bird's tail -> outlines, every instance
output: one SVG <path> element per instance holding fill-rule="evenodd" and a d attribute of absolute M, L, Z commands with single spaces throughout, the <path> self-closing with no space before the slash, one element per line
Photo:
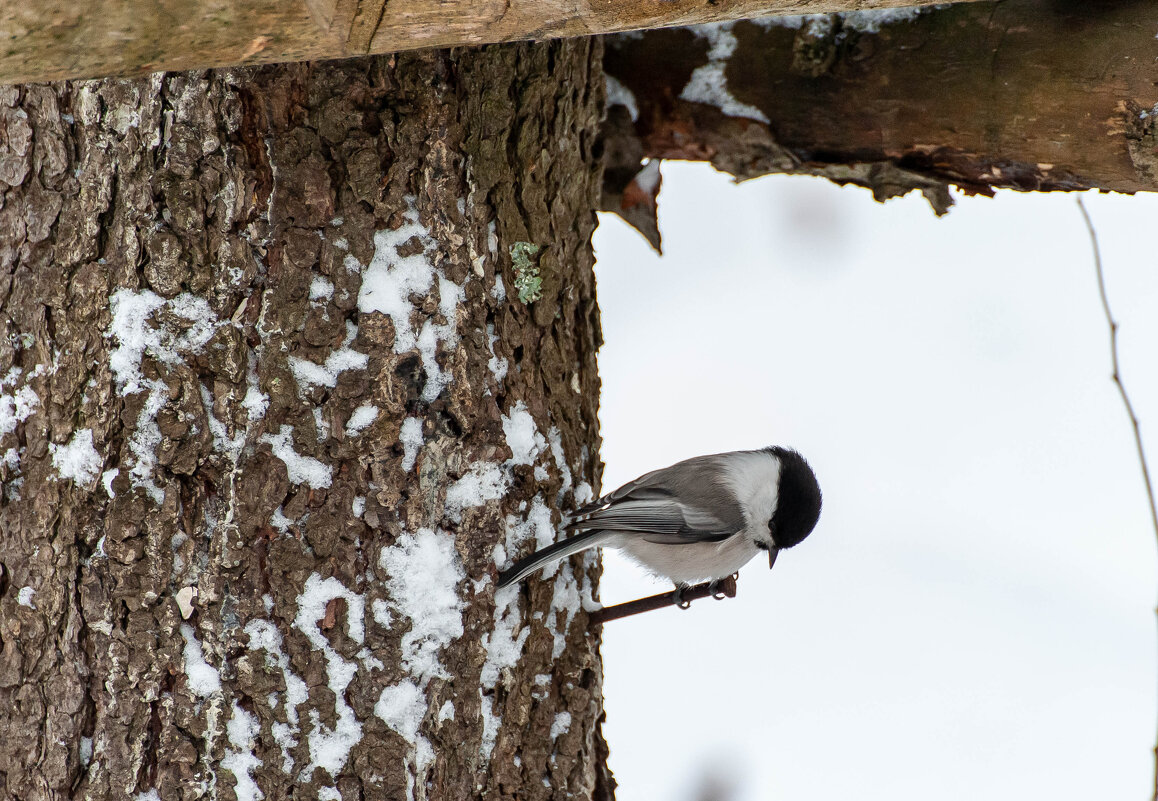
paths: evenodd
<path fill-rule="evenodd" d="M 594 530 L 585 532 L 560 541 L 520 559 L 499 574 L 498 588 L 502 588 L 518 582 L 540 568 L 584 550 L 601 544 L 607 539 L 608 533 L 601 530 Z"/>

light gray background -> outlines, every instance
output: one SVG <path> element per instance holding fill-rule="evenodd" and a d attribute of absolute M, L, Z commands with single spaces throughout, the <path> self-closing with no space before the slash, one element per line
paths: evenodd
<path fill-rule="evenodd" d="M 806 178 L 772 177 L 737 186 L 705 166 L 665 164 L 661 208 L 666 257 L 656 258 L 636 233 L 606 215 L 597 233 L 599 295 L 606 343 L 601 352 L 604 490 L 690 455 L 776 444 L 796 446 L 812 462 L 826 497 L 817 531 L 769 571 L 754 560 L 741 574 L 738 599 L 646 614 L 605 627 L 606 727 L 621 801 L 690 801 L 710 782 L 733 799 L 1049 799 L 1149 798 L 1155 725 L 1156 551 L 1131 433 L 1110 377 L 1109 353 L 1088 239 L 1072 196 L 1000 194 L 996 199 L 963 198 L 946 219 L 937 219 L 918 195 L 879 205 L 864 191 Z M 1158 271 L 1152 246 L 1158 197 L 1087 196 L 1102 242 L 1111 301 L 1122 329 L 1123 369 L 1154 458 L 1158 460 Z M 602 600 L 610 604 L 664 589 L 624 559 L 607 556 Z"/>

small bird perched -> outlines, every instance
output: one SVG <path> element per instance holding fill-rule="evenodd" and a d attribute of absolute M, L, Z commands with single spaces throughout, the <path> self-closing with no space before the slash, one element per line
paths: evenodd
<path fill-rule="evenodd" d="M 578 510 L 565 529 L 579 533 L 529 555 L 500 573 L 498 587 L 510 586 L 540 568 L 588 548 L 600 546 L 618 548 L 654 574 L 669 579 L 679 588 L 704 580 L 718 581 L 733 574 L 760 551 L 767 551 L 771 569 L 780 550 L 798 544 L 814 529 L 820 514 L 822 497 L 815 475 L 805 459 L 796 451 L 775 446 L 759 450 L 731 452 L 692 458 L 649 473 Z"/>

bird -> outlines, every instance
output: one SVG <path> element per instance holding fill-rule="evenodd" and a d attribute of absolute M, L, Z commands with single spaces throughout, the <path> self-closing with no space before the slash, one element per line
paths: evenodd
<path fill-rule="evenodd" d="M 817 525 L 822 505 L 822 494 L 814 472 L 806 460 L 796 450 L 773 446 L 755 450 L 737 451 L 694 457 L 648 473 L 578 510 L 564 528 L 573 535 L 524 557 L 499 573 L 498 588 L 510 586 L 547 565 L 592 547 L 615 547 L 655 575 L 671 580 L 679 591 L 699 581 L 717 582 L 736 572 L 761 551 L 767 552 L 770 570 L 780 551 L 801 543 Z"/>

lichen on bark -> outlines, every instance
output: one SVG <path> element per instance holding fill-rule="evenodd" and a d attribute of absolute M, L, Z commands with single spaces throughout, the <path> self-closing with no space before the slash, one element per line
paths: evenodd
<path fill-rule="evenodd" d="M 339 798 L 608 797 L 597 636 L 586 625 L 598 564 L 577 559 L 549 577 L 494 597 L 495 562 L 553 536 L 562 512 L 598 490 L 597 351 L 600 342 L 590 243 L 600 176 L 596 137 L 603 102 L 599 42 L 579 40 L 348 61 L 3 89 L 0 108 L 8 134 L 0 165 L 0 481 L 0 708 L 0 797 L 21 798 Z M 513 278 L 509 247 L 520 240 L 540 245 L 541 297 L 527 306 L 506 295 Z"/>

